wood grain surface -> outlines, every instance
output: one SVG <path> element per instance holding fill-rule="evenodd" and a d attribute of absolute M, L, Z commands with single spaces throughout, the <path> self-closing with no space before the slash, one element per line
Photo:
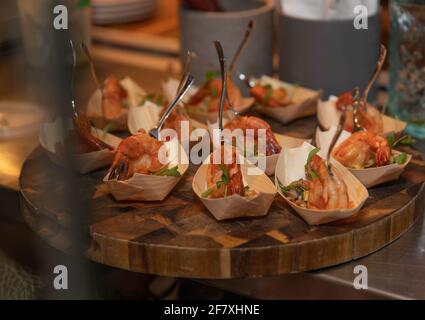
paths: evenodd
<path fill-rule="evenodd" d="M 101 170 L 88 175 L 75 177 L 78 187 L 69 190 L 64 170 L 50 162 L 39 148 L 26 161 L 20 178 L 22 211 L 27 222 L 36 232 L 56 248 L 69 252 L 75 252 L 75 233 L 82 235 L 85 240 L 83 249 L 79 249 L 90 259 L 100 263 L 132 271 L 162 275 L 195 278 L 233 278 L 269 276 L 317 269 L 342 263 L 370 254 L 398 238 L 413 224 L 423 208 L 424 200 L 425 163 L 414 149 L 407 150 L 415 156 L 400 180 L 370 189 L 370 197 L 357 217 L 320 226 L 309 226 L 277 195 L 267 217 L 219 222 L 214 219 L 191 189 L 192 178 L 197 168 L 192 165 L 182 180 L 164 201 L 155 203 L 133 202 L 116 202 L 107 192 L 101 181 L 106 171 Z M 284 127 L 272 121 L 275 132 L 307 138 L 311 138 L 316 125 L 313 118 L 306 118 Z M 65 203 L 83 201 L 87 213 L 83 216 L 70 212 Z"/>

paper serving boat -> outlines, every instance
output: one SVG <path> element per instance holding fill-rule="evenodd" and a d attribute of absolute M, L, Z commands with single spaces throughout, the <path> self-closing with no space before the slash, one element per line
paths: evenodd
<path fill-rule="evenodd" d="M 283 194 L 279 187 L 279 181 L 282 185 L 287 186 L 292 182 L 301 179 L 305 179 L 305 165 L 309 152 L 315 148 L 308 143 L 304 143 L 302 147 L 291 149 L 284 149 L 279 158 L 276 168 L 275 179 L 275 183 L 279 193 L 294 210 L 310 225 L 318 225 L 323 224 L 357 215 L 364 203 L 368 197 L 368 192 L 361 182 L 343 166 L 335 160 L 331 159 L 332 167 L 343 179 L 347 186 L 349 200 L 353 203 L 353 207 L 348 209 L 330 210 L 321 210 L 305 208 L 298 205 L 293 202 Z M 322 157 L 322 151 L 318 154 Z"/>
<path fill-rule="evenodd" d="M 408 154 L 405 164 L 391 164 L 384 166 L 361 169 L 357 169 L 347 168 L 365 187 L 370 188 L 380 184 L 399 179 L 399 178 L 412 158 L 412 156 Z M 332 126 L 328 131 L 321 131 L 318 127 L 316 131 L 316 144 L 326 155 L 327 153 L 332 139 L 336 131 L 336 127 Z M 351 136 L 351 132 L 343 131 L 335 146 L 336 147 L 345 140 Z M 394 155 L 398 156 L 401 152 L 393 150 Z"/>
<path fill-rule="evenodd" d="M 170 162 L 167 167 L 172 168 L 177 165 L 181 175 L 180 177 L 168 176 L 159 176 L 147 174 L 143 174 L 135 173 L 132 177 L 127 180 L 108 180 L 109 173 L 104 177 L 103 181 L 107 186 L 110 192 L 117 201 L 161 201 L 167 197 L 167 196 L 178 183 L 189 167 L 189 162 L 186 153 L 176 138 L 165 144 L 169 152 Z"/>
<path fill-rule="evenodd" d="M 282 148 L 282 150 L 285 148 L 294 148 L 302 146 L 305 141 L 309 143 L 312 141 L 303 139 L 275 133 L 274 134 L 279 144 Z M 276 166 L 279 156 L 279 154 L 275 154 L 270 156 L 264 156 L 266 165 L 265 174 L 269 176 L 274 174 Z M 212 124 L 208 122 L 208 130 L 212 141 L 214 141 L 214 129 L 218 129 L 218 122 Z M 257 163 L 258 159 L 252 162 Z M 224 124 L 228 123 L 224 119 Z"/>
<path fill-rule="evenodd" d="M 67 165 L 70 161 L 64 161 L 63 156 L 56 154 L 55 146 L 58 142 L 63 144 L 69 131 L 72 127 L 72 122 L 68 119 L 57 118 L 54 122 L 45 123 L 40 127 L 39 140 L 40 144 L 47 153 L 50 159 L 57 164 L 63 166 Z M 74 164 L 77 171 L 83 174 L 102 168 L 111 164 L 114 156 L 114 151 L 105 149 L 98 151 L 73 155 L 72 164 Z M 92 134 L 113 147 L 117 148 L 122 139 L 108 133 L 104 133 L 101 129 L 92 128 Z"/>
<path fill-rule="evenodd" d="M 272 86 L 272 88 L 285 88 L 289 93 L 289 98 L 292 102 L 284 107 L 273 108 L 262 106 L 258 106 L 258 111 L 271 117 L 284 124 L 291 122 L 291 121 L 316 114 L 319 99 L 321 95 L 321 91 L 317 91 L 293 85 L 267 76 L 264 76 L 257 80 L 262 84 L 268 84 Z"/>
<path fill-rule="evenodd" d="M 156 126 L 159 120 L 163 110 L 163 106 L 159 106 L 152 102 L 146 101 L 142 106 L 134 107 L 130 107 L 128 117 L 128 122 L 127 126 L 130 133 L 134 135 L 138 133 L 141 128 L 147 132 L 152 129 Z M 191 124 L 192 129 L 207 129 L 207 126 L 191 118 L 187 120 L 189 120 Z M 190 136 L 188 136 L 188 137 L 190 141 Z M 179 132 L 176 133 L 179 134 Z M 185 135 L 182 136 L 185 137 Z"/>
<path fill-rule="evenodd" d="M 334 96 L 330 96 L 327 101 L 319 101 L 317 110 L 317 114 L 318 120 L 321 125 L 324 129 L 328 129 L 333 126 L 337 127 L 341 115 L 341 111 L 336 108 L 336 104 L 338 97 Z M 401 133 L 406 127 L 406 122 L 390 117 L 386 115 L 382 115 L 383 125 L 383 131 L 382 135 L 386 135 L 392 132 Z"/>
<path fill-rule="evenodd" d="M 130 78 L 127 77 L 120 81 L 121 86 L 127 91 L 127 106 L 123 109 L 121 113 L 117 118 L 113 119 L 108 119 L 103 116 L 102 107 L 102 93 L 98 90 L 95 91 L 90 98 L 88 103 L 86 112 L 87 116 L 93 124 L 97 127 L 102 129 L 106 127 L 106 126 L 110 126 L 111 131 L 120 131 L 127 130 L 128 108 L 134 107 L 139 105 L 144 96 L 146 96 L 146 92 L 135 82 Z"/>
<path fill-rule="evenodd" d="M 161 113 L 163 108 L 150 101 L 146 101 L 142 106 L 134 107 L 130 107 L 129 111 L 128 120 L 128 128 L 131 134 L 136 135 L 141 128 L 147 132 L 152 129 L 156 126 L 160 118 Z"/>
<path fill-rule="evenodd" d="M 240 156 L 242 174 L 243 174 L 244 185 L 250 187 L 250 190 L 255 190 L 257 194 L 251 197 L 244 197 L 237 195 L 229 196 L 225 198 L 213 199 L 202 197 L 202 194 L 207 188 L 206 178 L 208 165 L 210 162 L 210 157 L 207 158 L 197 171 L 193 179 L 192 188 L 195 193 L 200 199 L 205 206 L 217 220 L 223 220 L 239 218 L 264 216 L 267 214 L 276 194 L 276 188 L 270 179 L 259 169 Z M 218 149 L 213 152 L 221 151 Z M 224 146 L 226 149 L 230 146 Z"/>
<path fill-rule="evenodd" d="M 205 112 L 197 110 L 197 106 L 191 106 L 187 106 L 187 111 L 190 117 L 199 122 L 205 124 L 209 122 L 215 122 L 217 118 L 217 112 Z M 179 83 L 177 80 L 170 78 L 162 84 L 164 94 L 166 98 L 170 101 L 175 97 Z M 243 98 L 241 105 L 235 106 L 235 111 L 241 114 L 245 113 L 248 109 L 252 107 L 255 101 L 253 98 Z M 183 101 L 187 104 L 193 94 L 195 94 L 198 89 L 196 86 L 192 86 L 189 91 L 184 98 Z M 230 119 L 235 115 L 230 111 L 226 111 L 228 112 L 224 112 L 224 117 Z"/>

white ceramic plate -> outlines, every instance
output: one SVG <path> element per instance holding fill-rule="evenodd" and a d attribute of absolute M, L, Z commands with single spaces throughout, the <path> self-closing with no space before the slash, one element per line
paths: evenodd
<path fill-rule="evenodd" d="M 43 109 L 39 106 L 28 102 L 20 101 L 0 101 L 0 140 L 7 139 L 12 139 L 22 137 L 37 132 L 45 116 Z"/>

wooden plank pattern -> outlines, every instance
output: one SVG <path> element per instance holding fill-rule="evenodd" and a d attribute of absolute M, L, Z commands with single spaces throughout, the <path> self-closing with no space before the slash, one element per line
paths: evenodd
<path fill-rule="evenodd" d="M 64 194 L 68 194 L 63 170 L 50 162 L 40 149 L 35 151 L 25 163 L 21 176 L 21 193 L 24 216 L 31 227 L 54 246 L 65 251 L 72 251 L 72 236 L 76 229 L 87 237 L 85 255 L 94 261 L 119 268 L 140 272 L 171 276 L 198 278 L 228 278 L 268 276 L 317 269 L 349 261 L 371 253 L 394 241 L 412 226 L 424 206 L 425 162 L 412 150 L 416 158 L 407 168 L 400 180 L 370 189 L 370 197 L 357 217 L 320 226 L 309 226 L 277 196 L 267 217 L 219 222 L 214 219 L 191 190 L 191 181 L 197 167 L 192 166 L 170 195 L 162 202 L 154 203 L 132 202 L 115 202 L 100 184 L 106 170 L 100 170 L 89 175 L 77 177 L 78 187 L 73 196 L 89 205 L 88 215 L 79 220 L 63 204 Z M 312 118 L 307 118 L 290 125 L 283 126 L 273 122 L 273 127 L 276 132 L 302 137 L 311 137 L 316 124 Z"/>

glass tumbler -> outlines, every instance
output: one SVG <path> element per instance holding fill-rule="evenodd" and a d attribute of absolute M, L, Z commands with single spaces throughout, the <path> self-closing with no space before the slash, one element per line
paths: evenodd
<path fill-rule="evenodd" d="M 408 123 L 407 132 L 418 138 L 425 138 L 425 0 L 392 0 L 390 3 L 391 25 L 390 44 L 390 87 L 389 110 L 392 115 L 401 119 Z"/>

